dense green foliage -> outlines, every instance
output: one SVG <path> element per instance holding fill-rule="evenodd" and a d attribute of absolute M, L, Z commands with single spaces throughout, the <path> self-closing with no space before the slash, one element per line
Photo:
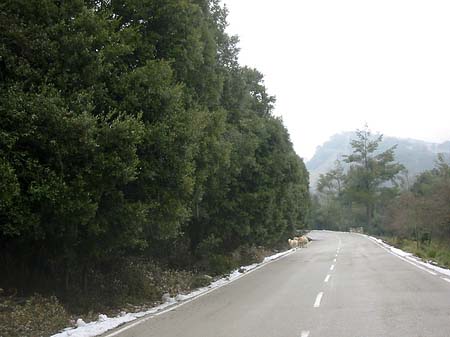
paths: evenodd
<path fill-rule="evenodd" d="M 352 227 L 364 226 L 365 230 L 385 237 L 392 243 L 426 258 L 436 260 L 443 265 L 450 266 L 450 167 L 446 154 L 438 154 L 433 169 L 427 170 L 413 178 L 402 165 L 395 162 L 396 146 L 392 145 L 384 151 L 378 151 L 383 136 L 372 136 L 368 129 L 356 132 L 357 138 L 350 143 L 353 153 L 344 157 L 348 165 L 348 169 L 339 161 L 335 161 L 335 167 L 325 174 L 320 175 L 316 188 L 317 192 L 313 195 L 309 220 L 312 227 L 346 230 Z"/>
<path fill-rule="evenodd" d="M 379 146 L 382 141 L 382 135 L 373 136 L 367 127 L 363 130 L 357 130 L 355 139 L 351 141 L 352 154 L 344 156 L 344 160 L 349 166 L 346 171 L 340 161 L 336 161 L 335 168 L 326 173 L 320 175 L 317 185 L 318 194 L 313 200 L 310 220 L 313 226 L 321 228 L 331 228 L 345 230 L 357 226 L 362 226 L 369 230 L 377 230 L 380 224 L 379 216 L 383 213 L 388 200 L 398 194 L 399 173 L 404 169 L 403 165 L 396 163 L 394 154 L 395 145 L 384 151 L 379 151 Z"/>
<path fill-rule="evenodd" d="M 388 242 L 426 260 L 432 260 L 441 266 L 450 268 L 450 165 L 443 154 L 438 154 L 434 168 L 423 172 L 412 181 L 405 179 L 401 193 L 390 201 L 381 218 L 381 233 Z"/>
<path fill-rule="evenodd" d="M 382 221 L 384 233 L 395 237 L 401 241 L 405 239 L 413 239 L 416 243 L 416 248 L 420 249 L 422 245 L 429 246 L 434 240 L 439 244 L 446 244 L 447 250 L 450 242 L 450 166 L 443 155 L 439 155 L 436 161 L 435 168 L 424 172 L 418 176 L 411 185 L 408 181 L 400 195 L 390 204 L 385 213 Z M 450 258 L 448 258 L 445 263 L 450 265 Z"/>
<path fill-rule="evenodd" d="M 404 165 L 408 172 L 409 177 L 414 177 L 427 170 L 433 169 L 436 156 L 440 153 L 444 153 L 447 158 L 450 158 L 450 141 L 439 143 L 433 143 L 415 139 L 407 138 L 408 139 L 389 136 L 384 136 L 382 141 L 379 145 L 378 151 L 384 151 L 395 145 L 395 155 L 396 161 Z M 314 156 L 305 164 L 310 174 L 310 185 L 314 191 L 320 174 L 325 174 L 332 169 L 336 159 L 343 160 L 343 155 L 351 153 L 352 149 L 350 143 L 356 136 L 356 132 L 345 132 L 333 135 L 330 139 L 317 149 Z M 346 170 L 349 165 L 345 163 L 342 163 Z"/>
<path fill-rule="evenodd" d="M 25 337 L 48 336 L 61 329 L 66 327 L 69 320 L 69 316 L 62 305 L 58 302 L 57 298 L 53 296 L 46 298 L 39 295 L 33 295 L 23 303 L 19 304 L 8 299 L 4 300 L 0 297 L 0 336 L 15 337 Z"/>
<path fill-rule="evenodd" d="M 67 1 L 45 0 L 2 0 L 0 4 L 0 259 L 1 287 L 43 291 L 58 286 L 68 294 L 75 289 L 87 289 L 98 271 L 112 266 L 117 258 L 131 256 L 161 259 L 177 267 L 191 267 L 201 260 L 200 267 L 219 259 L 244 244 L 272 245 L 283 240 L 303 224 L 308 202 L 308 174 L 301 159 L 294 152 L 287 132 L 280 119 L 271 114 L 274 98 L 266 92 L 262 76 L 258 71 L 237 65 L 237 38 L 226 35 L 226 11 L 217 0 L 77 0 Z"/>
<path fill-rule="evenodd" d="M 397 176 L 404 168 L 404 166 L 395 162 L 394 153 L 396 145 L 382 152 L 376 153 L 383 136 L 372 137 L 371 133 L 367 128 L 364 130 L 358 130 L 356 134 L 357 138 L 351 141 L 351 145 L 353 150 L 352 154 L 345 156 L 345 162 L 349 163 L 350 167 L 346 175 L 346 193 L 349 200 L 363 205 L 365 209 L 365 223 L 367 227 L 371 227 L 375 214 L 375 205 L 380 203 L 380 201 L 385 194 L 393 189 L 383 185 L 388 182 L 394 183 Z"/>

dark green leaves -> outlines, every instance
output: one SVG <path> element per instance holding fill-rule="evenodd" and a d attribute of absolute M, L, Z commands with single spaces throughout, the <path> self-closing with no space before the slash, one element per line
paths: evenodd
<path fill-rule="evenodd" d="M 166 251 L 177 249 L 176 242 L 182 242 L 188 255 L 204 256 L 210 250 L 225 254 L 245 243 L 272 244 L 283 241 L 294 229 L 302 226 L 308 203 L 308 175 L 301 159 L 296 155 L 282 122 L 271 114 L 275 99 L 267 93 L 261 73 L 253 69 L 239 67 L 237 60 L 237 38 L 226 35 L 226 11 L 218 1 L 171 0 L 167 1 L 137 0 L 89 1 L 30 1 L 10 0 L 0 4 L 0 223 L 1 254 L 13 259 L 10 263 L 40 270 L 44 268 L 54 275 L 65 269 L 65 286 L 69 287 L 75 273 L 81 269 L 85 275 L 103 263 L 125 255 L 164 256 Z"/>

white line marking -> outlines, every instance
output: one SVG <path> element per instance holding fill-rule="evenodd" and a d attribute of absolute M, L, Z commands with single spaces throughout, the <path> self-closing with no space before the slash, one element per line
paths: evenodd
<path fill-rule="evenodd" d="M 445 277 L 442 277 L 440 278 L 449 283 L 450 283 L 450 279 L 449 279 Z"/>
<path fill-rule="evenodd" d="M 328 274 L 325 279 L 324 282 L 328 282 L 330 278 L 331 275 Z M 450 282 L 450 281 L 449 280 L 449 282 Z"/>
<path fill-rule="evenodd" d="M 301 337 L 308 337 L 310 332 L 311 331 L 302 331 L 301 333 Z"/>
<path fill-rule="evenodd" d="M 339 256 L 337 255 L 339 254 L 335 254 L 335 257 Z"/>
<path fill-rule="evenodd" d="M 334 270 L 335 265 L 332 265 L 330 268 L 331 271 Z"/>
<path fill-rule="evenodd" d="M 422 267 L 418 265 L 411 261 L 410 261 L 402 256 L 398 256 L 398 255 L 391 252 L 390 252 L 391 254 L 396 256 L 401 259 L 409 263 L 418 268 L 423 270 L 432 275 L 436 276 L 438 274 L 428 269 L 424 267 Z"/>
<path fill-rule="evenodd" d="M 262 264 L 255 268 L 248 271 L 229 282 L 215 288 L 213 288 L 202 293 L 185 301 L 181 302 L 155 313 L 151 313 L 147 315 L 130 322 L 124 323 L 125 325 L 117 330 L 110 333 L 105 332 L 104 337 L 111 337 L 116 336 L 127 330 L 131 328 L 147 321 L 155 317 L 166 313 L 179 308 L 204 296 L 220 288 L 225 287 L 236 281 L 241 278 L 272 263 L 280 260 L 294 253 L 296 251 L 294 250 L 268 262 Z M 110 331 L 118 328 L 118 327 L 110 329 Z"/>
<path fill-rule="evenodd" d="M 333 262 L 336 262 L 337 261 L 336 257 Z"/>
<path fill-rule="evenodd" d="M 320 306 L 323 295 L 323 292 L 320 292 L 317 296 L 314 304 L 314 308 L 318 308 Z"/>
<path fill-rule="evenodd" d="M 394 252 L 388 251 L 391 254 L 412 265 L 418 268 L 431 274 L 435 276 L 438 274 L 436 273 L 418 265 L 410 261 L 405 258 L 393 253 Z"/>
<path fill-rule="evenodd" d="M 401 256 L 394 253 L 390 250 L 380 244 L 374 240 L 369 237 L 366 236 L 367 239 L 373 242 L 380 247 L 392 255 L 393 255 L 406 262 L 416 267 L 417 268 L 427 272 L 431 274 L 432 275 L 437 276 L 437 273 L 434 272 L 424 267 L 418 265 Z"/>

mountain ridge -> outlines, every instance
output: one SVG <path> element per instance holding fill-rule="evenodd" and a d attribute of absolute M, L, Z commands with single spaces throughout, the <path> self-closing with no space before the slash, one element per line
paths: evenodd
<path fill-rule="evenodd" d="M 397 145 L 395 152 L 396 161 L 402 164 L 407 168 L 410 177 L 412 177 L 426 170 L 433 168 L 438 153 L 443 153 L 450 157 L 450 140 L 439 143 L 429 142 L 411 138 L 404 138 L 389 136 L 384 136 L 379 149 L 383 151 L 392 146 Z M 320 175 L 327 172 L 334 167 L 334 163 L 337 159 L 342 160 L 344 155 L 350 154 L 352 150 L 350 143 L 351 140 L 356 138 L 356 134 L 353 130 L 332 135 L 328 141 L 318 146 L 312 158 L 306 162 L 306 166 L 310 174 L 310 188 L 314 189 Z"/>

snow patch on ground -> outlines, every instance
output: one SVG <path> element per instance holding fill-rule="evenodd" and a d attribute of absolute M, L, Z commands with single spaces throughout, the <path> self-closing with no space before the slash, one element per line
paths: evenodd
<path fill-rule="evenodd" d="M 393 247 L 389 246 L 390 251 L 397 255 L 407 258 L 411 257 L 414 255 L 411 253 L 405 252 L 400 249 Z"/>
<path fill-rule="evenodd" d="M 221 287 L 241 277 L 246 273 L 274 260 L 294 252 L 295 248 L 266 257 L 263 262 L 241 267 L 233 271 L 227 276 L 213 282 L 208 286 L 196 289 L 188 294 L 179 294 L 174 297 L 170 297 L 170 295 L 164 297 L 164 303 L 158 306 L 152 308 L 146 311 L 135 313 L 128 313 L 122 312 L 118 317 L 107 317 L 106 315 L 100 314 L 98 320 L 86 324 L 82 319 L 78 319 L 76 323 L 77 328 L 67 328 L 60 332 L 51 336 L 52 337 L 90 337 L 97 336 L 128 322 L 135 320 L 144 316 L 158 313 L 171 306 L 175 306 L 183 302 L 194 298 L 214 289 Z"/>
<path fill-rule="evenodd" d="M 420 266 L 447 276 L 450 276 L 450 270 L 445 268 L 440 267 L 436 265 L 430 261 L 424 261 L 418 257 L 410 253 L 394 247 L 377 238 L 370 236 L 367 237 L 376 242 L 394 254 L 401 257 L 406 259 L 413 263 L 414 263 Z"/>
<path fill-rule="evenodd" d="M 437 266 L 436 265 L 429 262 L 425 262 L 419 258 L 414 256 L 416 262 L 423 266 L 439 273 L 443 274 L 447 276 L 450 276 L 450 270 L 448 269 Z"/>

